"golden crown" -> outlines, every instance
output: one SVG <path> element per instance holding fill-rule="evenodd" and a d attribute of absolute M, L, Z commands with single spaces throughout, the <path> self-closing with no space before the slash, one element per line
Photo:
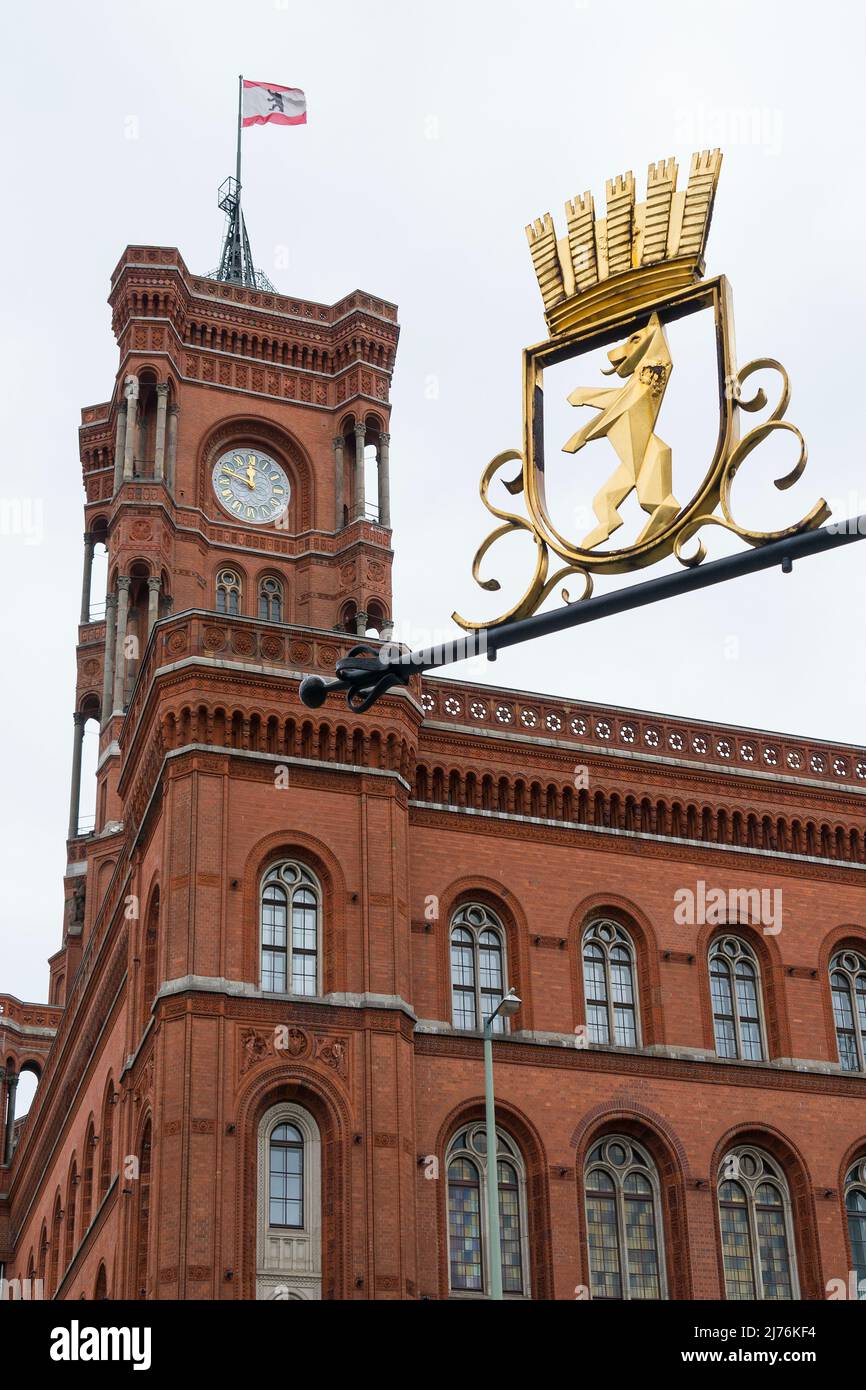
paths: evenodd
<path fill-rule="evenodd" d="M 606 182 L 606 218 L 596 217 L 592 193 L 586 192 L 565 204 L 567 236 L 558 240 L 550 212 L 526 228 L 551 337 L 655 305 L 669 293 L 699 280 L 704 272 L 703 256 L 722 159 L 719 149 L 692 154 L 687 189 L 677 192 L 678 165 L 673 158 L 649 165 L 646 203 L 635 205 L 635 180 L 631 171 Z"/>

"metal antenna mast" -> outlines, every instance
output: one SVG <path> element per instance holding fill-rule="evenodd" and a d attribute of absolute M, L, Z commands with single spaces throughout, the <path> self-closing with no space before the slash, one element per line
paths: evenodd
<path fill-rule="evenodd" d="M 223 181 L 218 191 L 218 205 L 226 214 L 226 226 L 219 266 L 211 278 L 221 281 L 274 292 L 274 287 L 264 274 L 255 269 L 241 204 L 241 157 L 243 78 L 239 74 L 238 83 L 238 97 L 236 175 Z"/>

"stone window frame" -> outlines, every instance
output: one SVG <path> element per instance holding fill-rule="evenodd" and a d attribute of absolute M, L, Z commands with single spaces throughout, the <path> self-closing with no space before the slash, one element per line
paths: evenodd
<path fill-rule="evenodd" d="M 637 950 L 629 932 L 621 923 L 601 915 L 589 920 L 581 935 L 580 965 L 587 1029 L 591 1028 L 589 1017 L 590 1003 L 603 1004 L 606 1008 L 609 1036 L 607 1042 L 596 1044 L 600 1046 L 616 1046 L 639 1048 L 643 1046 Z M 616 1038 L 616 1011 L 612 987 L 610 952 L 616 946 L 625 948 L 629 955 L 629 966 L 635 1039 L 634 1043 L 619 1043 Z M 592 945 L 602 949 L 604 956 L 605 1000 L 591 1000 L 587 978 L 585 957 L 587 945 Z M 606 929 L 612 934 L 608 940 L 601 933 Z"/>
<path fill-rule="evenodd" d="M 484 903 L 468 899 L 454 909 L 451 918 L 448 937 L 449 951 L 449 1013 L 453 1026 L 461 1031 L 483 1032 L 483 1019 L 493 1010 L 485 1010 L 482 1005 L 482 996 L 491 991 L 484 991 L 481 982 L 481 935 L 489 931 L 498 939 L 501 985 L 498 1003 L 509 988 L 507 937 L 505 927 L 498 915 Z M 467 995 L 470 991 L 467 985 L 455 986 L 453 950 L 457 932 L 466 933 L 471 939 L 467 944 L 472 954 L 472 991 L 474 1002 L 475 1024 L 471 1029 L 455 1023 L 454 1003 L 455 987 Z M 504 1035 L 510 1031 L 510 1021 L 500 1013 L 494 1021 L 492 1033 Z"/>
<path fill-rule="evenodd" d="M 740 1144 L 726 1151 L 719 1165 L 716 1187 L 716 1203 L 721 1241 L 722 1297 L 728 1301 L 720 1191 L 723 1183 L 730 1181 L 736 1182 L 745 1190 L 750 1246 L 754 1301 L 778 1301 L 767 1299 L 764 1292 L 764 1281 L 760 1258 L 760 1244 L 757 1221 L 757 1191 L 763 1184 L 770 1184 L 778 1190 L 781 1196 L 791 1290 L 791 1301 L 799 1301 L 801 1297 L 792 1201 L 788 1182 L 782 1165 L 761 1147 L 750 1144 Z M 757 1163 L 757 1172 L 750 1175 L 742 1172 L 742 1160 L 747 1156 Z"/>
<path fill-rule="evenodd" d="M 659 1281 L 658 1299 L 665 1300 L 669 1298 L 661 1185 L 656 1162 L 644 1146 L 628 1135 L 616 1132 L 602 1135 L 590 1145 L 584 1161 L 582 1187 L 585 1225 L 588 1233 L 590 1228 L 588 1196 L 592 1195 L 589 1183 L 591 1173 L 604 1171 L 613 1180 L 616 1208 L 617 1238 L 622 1292 L 620 1301 L 644 1301 L 633 1297 L 627 1261 L 628 1248 L 625 1215 L 625 1179 L 633 1172 L 639 1171 L 650 1183 L 655 1236 L 655 1250 Z M 623 1147 L 626 1152 L 626 1163 L 616 1165 L 609 1156 L 610 1147 L 615 1145 Z M 587 1239 L 589 1294 L 591 1300 L 593 1276 L 592 1250 Z M 600 1301 L 615 1301 L 603 1297 Z"/>
<path fill-rule="evenodd" d="M 747 940 L 734 932 L 723 932 L 714 937 L 709 946 L 707 958 L 707 966 L 714 1047 L 717 1055 L 721 1060 L 740 1061 L 767 1061 L 769 1057 L 762 970 L 757 953 Z M 729 1016 L 717 1014 L 712 986 L 713 964 L 717 959 L 727 966 L 732 1001 L 736 1051 L 734 1057 L 726 1057 L 719 1049 L 716 1028 L 717 1018 Z M 753 970 L 761 1053 L 759 1058 L 748 1058 L 744 1053 L 742 1033 L 742 1023 L 754 1021 L 742 1014 L 736 984 L 736 966 L 742 962 L 748 964 Z M 727 952 L 724 948 L 727 942 L 736 944 L 737 950 L 736 954 Z"/>
<path fill-rule="evenodd" d="M 322 1295 L 322 1140 L 317 1122 L 308 1110 L 295 1102 L 283 1101 L 269 1107 L 259 1122 L 257 1137 L 256 1266 L 256 1299 L 261 1300 L 288 1300 L 319 1301 Z M 272 1227 L 269 1220 L 270 1142 L 272 1133 L 283 1123 L 292 1125 L 301 1132 L 304 1142 L 303 1172 L 304 1176 L 303 1202 L 304 1224 L 302 1228 Z M 266 1247 L 269 1240 L 285 1242 L 297 1264 L 287 1270 L 270 1263 Z"/>
<path fill-rule="evenodd" d="M 445 1183 L 446 1258 L 449 1299 L 485 1299 L 490 1297 L 490 1273 L 487 1214 L 487 1156 L 472 1145 L 478 1135 L 486 1143 L 486 1126 L 484 1121 L 468 1121 L 459 1126 L 445 1147 Z M 482 1288 L 478 1290 L 453 1288 L 452 1279 L 449 1168 L 454 1159 L 462 1159 L 472 1164 L 478 1174 Z M 516 1172 L 520 1239 L 522 1288 L 520 1292 L 503 1290 L 503 1299 L 522 1301 L 531 1300 L 531 1271 L 527 1192 L 526 1165 L 519 1144 L 504 1127 L 497 1125 L 497 1161 L 509 1164 Z M 504 1155 L 500 1148 L 500 1140 L 505 1149 Z"/>

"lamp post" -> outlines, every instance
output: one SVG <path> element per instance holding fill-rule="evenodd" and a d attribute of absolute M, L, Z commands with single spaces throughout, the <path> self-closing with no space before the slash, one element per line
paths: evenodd
<path fill-rule="evenodd" d="M 487 1164 L 487 1222 L 490 1299 L 503 1299 L 498 1198 L 498 1147 L 496 1134 L 493 1080 L 493 1053 L 492 1044 L 494 1019 L 500 1014 L 504 1017 L 511 1017 L 520 1007 L 522 1002 L 512 987 L 489 1016 L 485 1018 L 483 1028 L 484 1069 L 485 1073 L 485 1109 Z"/>

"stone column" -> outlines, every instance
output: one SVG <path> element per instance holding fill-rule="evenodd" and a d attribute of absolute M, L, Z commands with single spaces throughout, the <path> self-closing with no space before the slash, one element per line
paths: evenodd
<path fill-rule="evenodd" d="M 5 1140 L 5 1162 L 7 1166 L 11 1163 L 13 1144 L 13 1135 L 15 1115 L 15 1096 L 19 1078 L 17 1073 L 11 1070 L 7 1074 L 7 1106 Z"/>
<path fill-rule="evenodd" d="M 178 404 L 173 404 L 168 407 L 167 450 L 167 457 L 166 476 L 169 488 L 173 491 L 175 485 L 176 471 L 177 432 L 178 422 Z"/>
<path fill-rule="evenodd" d="M 114 462 L 113 496 L 119 491 L 123 480 L 125 443 L 127 420 L 127 407 L 125 399 L 118 407 L 116 426 Z"/>
<path fill-rule="evenodd" d="M 355 618 L 356 626 L 356 634 L 360 636 L 365 635 L 368 621 L 368 614 L 363 611 L 358 611 Z"/>
<path fill-rule="evenodd" d="M 390 528 L 390 491 L 389 468 L 389 454 L 390 434 L 386 432 L 380 434 L 378 451 L 378 492 L 379 522 L 382 526 Z"/>
<path fill-rule="evenodd" d="M 71 840 L 77 838 L 79 817 L 82 755 L 82 751 L 86 720 L 85 715 L 80 712 L 75 712 L 73 716 L 74 722 L 74 735 L 68 834 L 67 838 Z"/>
<path fill-rule="evenodd" d="M 161 581 L 159 577 L 152 577 L 147 580 L 148 588 L 148 624 L 147 631 L 149 637 L 155 623 L 158 619 L 159 613 L 159 598 L 161 585 Z"/>
<path fill-rule="evenodd" d="M 338 532 L 344 528 L 344 449 L 345 441 L 343 435 L 338 435 L 332 440 L 333 445 L 335 469 L 335 528 Z"/>
<path fill-rule="evenodd" d="M 161 383 L 156 386 L 157 405 L 155 439 L 154 478 L 159 481 L 164 477 L 165 467 L 166 417 L 168 398 L 168 383 Z"/>
<path fill-rule="evenodd" d="M 131 578 L 122 575 L 118 580 L 118 604 L 116 641 L 115 641 L 113 710 L 123 710 L 126 679 L 126 660 L 124 652 Z"/>
<path fill-rule="evenodd" d="M 117 595 L 109 592 L 106 597 L 105 630 L 103 683 L 100 724 L 104 726 L 110 718 L 112 711 L 115 655 L 115 613 L 117 605 Z"/>
<path fill-rule="evenodd" d="M 84 562 L 82 584 L 80 623 L 85 624 L 89 622 L 90 612 L 90 596 L 92 565 L 94 550 L 94 539 L 91 533 L 85 531 L 84 538 Z"/>
<path fill-rule="evenodd" d="M 364 423 L 357 423 L 354 428 L 356 444 L 354 479 L 354 509 L 353 516 L 355 520 L 364 519 L 365 515 L 365 477 L 364 454 L 366 429 Z"/>
<path fill-rule="evenodd" d="M 137 376 L 131 375 L 126 378 L 124 388 L 127 407 L 126 412 L 126 427 L 124 451 L 123 476 L 123 482 L 133 479 L 135 442 L 137 433 L 137 408 L 139 392 L 139 384 Z"/>

